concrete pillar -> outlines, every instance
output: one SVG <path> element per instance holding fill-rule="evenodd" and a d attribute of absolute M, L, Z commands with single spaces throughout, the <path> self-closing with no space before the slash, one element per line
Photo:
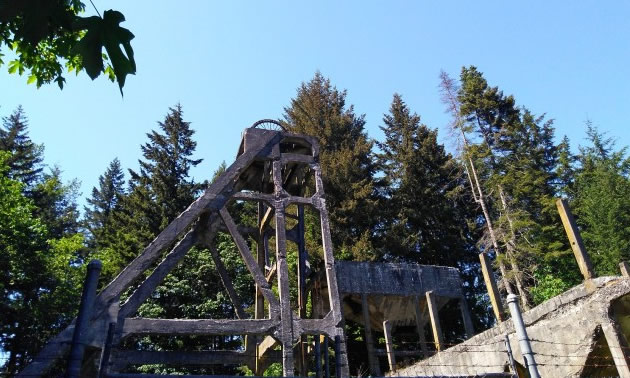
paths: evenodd
<path fill-rule="evenodd" d="M 607 319 L 602 324 L 602 330 L 609 347 L 613 360 L 620 378 L 630 378 L 630 369 L 628 365 L 627 346 L 615 324 L 611 321 Z"/>
<path fill-rule="evenodd" d="M 623 277 L 630 277 L 630 264 L 627 263 L 629 262 L 623 261 L 618 265 L 620 266 L 620 270 Z"/>
<path fill-rule="evenodd" d="M 390 371 L 390 372 L 394 372 L 396 368 L 396 362 L 393 347 L 392 331 L 392 327 L 391 323 L 386 319 L 383 323 L 384 334 L 386 346 L 387 355 Z"/>
<path fill-rule="evenodd" d="M 585 248 L 574 218 L 565 199 L 558 199 L 556 203 L 562 222 L 568 237 L 576 260 L 580 270 L 585 280 L 588 280 L 595 277 L 595 275 L 592 264 Z"/>
<path fill-rule="evenodd" d="M 362 306 L 363 318 L 365 330 L 365 338 L 367 349 L 368 357 L 368 361 L 370 369 L 370 373 L 375 376 L 381 376 L 380 368 L 377 356 L 375 352 L 373 337 L 371 329 L 371 325 L 368 305 L 367 294 L 363 293 L 361 296 L 362 298 Z"/>
<path fill-rule="evenodd" d="M 444 348 L 443 336 L 440 323 L 438 312 L 438 308 L 436 298 L 432 291 L 428 291 L 426 294 L 427 303 L 429 312 L 436 350 L 439 352 Z"/>
<path fill-rule="evenodd" d="M 471 317 L 466 299 L 462 297 L 459 300 L 459 305 L 461 313 L 466 334 L 467 338 L 473 337 L 475 333 Z"/>
<path fill-rule="evenodd" d="M 424 358 L 429 358 L 429 353 L 425 336 L 424 329 L 424 323 L 422 314 L 422 310 L 420 306 L 420 301 L 418 297 L 414 297 L 414 304 L 415 316 L 416 328 L 419 338 L 420 347 Z"/>
<path fill-rule="evenodd" d="M 498 288 L 492 268 L 492 265 L 488 257 L 485 253 L 481 253 L 479 256 L 483 275 L 484 279 L 491 303 L 495 317 L 498 323 L 500 323 L 505 320 L 500 294 Z"/>

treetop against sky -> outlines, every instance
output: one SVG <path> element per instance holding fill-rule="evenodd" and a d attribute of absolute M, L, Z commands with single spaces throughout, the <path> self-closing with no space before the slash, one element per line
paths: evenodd
<path fill-rule="evenodd" d="M 41 87 L 26 84 L 27 77 L 0 73 L 0 114 L 7 116 L 21 103 L 30 121 L 30 135 L 35 142 L 45 144 L 47 163 L 61 165 L 66 179 L 77 178 L 83 182 L 82 192 L 87 195 L 114 156 L 126 167 L 136 168 L 141 146 L 147 134 L 175 103 L 182 103 L 185 118 L 197 132 L 197 156 L 205 160 L 191 172 L 199 180 L 208 178 L 223 159 L 230 163 L 235 155 L 242 129 L 261 118 L 279 118 L 301 82 L 310 80 L 318 69 L 340 89 L 348 89 L 347 101 L 355 106 L 355 112 L 366 115 L 366 129 L 372 138 L 383 139 L 379 129 L 394 92 L 400 93 L 410 108 L 422 116 L 422 122 L 439 130 L 439 139 L 450 147 L 446 127 L 448 121 L 438 90 L 440 69 L 457 78 L 462 66 L 476 65 L 488 80 L 538 115 L 544 113 L 555 121 L 557 139 L 568 134 L 574 146 L 585 141 L 585 120 L 590 119 L 622 145 L 630 144 L 627 128 L 630 124 L 628 86 L 630 82 L 630 25 L 625 21 L 630 5 L 624 1 L 555 3 L 538 1 L 521 4 L 490 2 L 388 2 L 362 1 L 305 3 L 285 1 L 252 3 L 190 1 L 185 3 L 138 1 L 133 2 L 96 0 L 94 4 L 101 13 L 112 8 L 125 14 L 125 25 L 135 36 L 132 42 L 137 66 L 137 75 L 127 77 L 123 99 L 116 85 L 101 77 L 92 82 L 85 73 L 66 75 L 66 86 L 61 92 L 55 84 Z M 83 17 L 97 14 L 89 5 Z"/>

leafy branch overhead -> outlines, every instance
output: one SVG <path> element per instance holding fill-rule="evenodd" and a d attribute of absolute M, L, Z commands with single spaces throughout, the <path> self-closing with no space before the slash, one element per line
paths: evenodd
<path fill-rule="evenodd" d="M 128 74 L 135 74 L 136 68 L 133 50 L 130 43 L 134 36 L 129 30 L 120 26 L 125 19 L 123 14 L 114 10 L 106 10 L 102 16 L 81 17 L 77 15 L 85 10 L 85 6 L 80 0 L 0 0 L 0 65 L 4 65 L 2 48 L 7 46 L 17 57 L 7 63 L 9 73 L 17 73 L 21 75 L 28 70 L 28 83 L 36 83 L 37 87 L 55 81 L 62 89 L 65 81 L 63 76 L 64 70 L 78 74 L 83 68 L 93 80 L 103 72 L 110 80 L 118 82 L 121 92 Z"/>

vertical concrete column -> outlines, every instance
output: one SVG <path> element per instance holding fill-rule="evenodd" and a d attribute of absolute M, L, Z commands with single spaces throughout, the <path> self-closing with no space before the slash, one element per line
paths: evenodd
<path fill-rule="evenodd" d="M 607 343 L 609 347 L 612 357 L 620 378 L 630 378 L 630 369 L 628 365 L 627 352 L 627 346 L 623 339 L 622 336 L 614 323 L 608 319 L 605 319 L 601 326 Z"/>
<path fill-rule="evenodd" d="M 368 356 L 368 361 L 370 368 L 370 373 L 375 376 L 380 376 L 381 374 L 377 356 L 375 352 L 373 337 L 371 328 L 371 324 L 368 305 L 367 294 L 363 293 L 361 296 L 362 300 L 362 308 L 364 325 L 365 333 L 365 338 Z"/>
<path fill-rule="evenodd" d="M 630 277 L 630 264 L 627 263 L 629 262 L 623 261 L 618 265 L 620 266 L 620 270 L 623 277 Z"/>
<path fill-rule="evenodd" d="M 481 253 L 479 256 L 483 275 L 484 279 L 491 303 L 495 317 L 498 323 L 500 323 L 505 320 L 504 311 L 501 300 L 498 288 L 492 268 L 491 262 L 488 257 L 485 253 Z"/>
<path fill-rule="evenodd" d="M 383 323 L 384 334 L 385 338 L 387 355 L 390 372 L 394 372 L 396 368 L 396 363 L 394 351 L 393 347 L 392 328 L 390 321 L 386 320 Z"/>
<path fill-rule="evenodd" d="M 471 317 L 466 299 L 463 297 L 459 299 L 459 306 L 461 313 L 464 326 L 467 338 L 473 337 L 475 333 Z"/>
<path fill-rule="evenodd" d="M 430 318 L 436 349 L 439 353 L 444 347 L 444 343 L 442 331 L 438 313 L 438 308 L 437 304 L 436 297 L 432 291 L 427 291 L 426 296 L 427 302 Z"/>
<path fill-rule="evenodd" d="M 514 326 L 518 337 L 522 355 L 523 355 L 527 369 L 531 378 L 541 378 L 534 357 L 521 313 L 518 303 L 518 296 L 511 294 L 507 296 L 507 300 Z"/>
<path fill-rule="evenodd" d="M 595 277 L 595 275 L 592 264 L 584 246 L 582 239 L 576 224 L 575 220 L 565 199 L 558 199 L 556 203 L 562 222 L 570 242 L 572 249 L 580 270 L 585 280 L 588 280 Z"/>
<path fill-rule="evenodd" d="M 429 358 L 429 353 L 426 341 L 424 330 L 424 322 L 422 314 L 422 310 L 420 306 L 420 301 L 419 297 L 413 297 L 414 305 L 416 328 L 419 339 L 420 347 L 424 358 Z"/>

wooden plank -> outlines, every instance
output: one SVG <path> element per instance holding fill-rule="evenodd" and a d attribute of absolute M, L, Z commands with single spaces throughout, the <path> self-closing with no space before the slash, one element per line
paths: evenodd
<path fill-rule="evenodd" d="M 208 247 L 211 253 L 212 258 L 218 273 L 223 284 L 234 307 L 236 315 L 239 319 L 244 319 L 248 318 L 245 312 L 232 283 L 232 282 L 215 246 L 214 243 L 208 243 Z"/>
<path fill-rule="evenodd" d="M 481 253 L 479 256 L 481 264 L 482 272 L 491 303 L 494 313 L 496 319 L 498 323 L 500 323 L 505 320 L 504 310 L 500 295 L 497 284 L 495 278 L 491 263 L 488 257 L 485 253 Z"/>
<path fill-rule="evenodd" d="M 116 359 L 112 362 L 118 371 L 129 365 L 152 364 L 162 364 L 179 366 L 186 365 L 226 365 L 247 364 L 252 361 L 252 356 L 244 352 L 220 350 L 216 351 L 150 351 L 128 350 L 120 350 L 116 355 Z"/>
<path fill-rule="evenodd" d="M 562 222 L 568 237 L 576 260 L 580 270 L 585 280 L 588 280 L 596 277 L 592 264 L 588 255 L 575 220 L 565 199 L 558 199 L 556 203 Z"/>
<path fill-rule="evenodd" d="M 179 263 L 189 250 L 198 240 L 196 230 L 192 229 L 184 236 L 166 256 L 164 260 L 159 264 L 147 279 L 144 280 L 141 284 L 121 307 L 118 315 L 122 318 L 133 316 L 142 303 L 151 296 L 155 289 L 175 266 Z"/>
<path fill-rule="evenodd" d="M 272 332 L 274 327 L 278 326 L 278 321 L 270 319 L 247 319 L 243 320 L 231 319 L 163 319 L 141 318 L 129 318 L 124 320 L 122 331 L 122 336 L 126 337 L 132 334 L 139 335 L 159 334 L 180 335 L 225 335 L 264 334 Z"/>
<path fill-rule="evenodd" d="M 331 311 L 334 317 L 335 324 L 339 326 L 338 330 L 339 334 L 342 338 L 340 353 L 341 371 L 343 376 L 350 376 L 345 338 L 343 334 L 343 321 L 340 296 L 337 281 L 335 266 L 335 261 L 333 253 L 333 249 L 328 212 L 324 196 L 324 191 L 321 168 L 318 164 L 312 167 L 315 175 L 316 193 L 312 198 L 314 207 L 320 212 L 320 217 L 322 242 L 324 253 L 324 263 L 328 288 L 329 300 Z"/>
<path fill-rule="evenodd" d="M 238 177 L 253 161 L 262 151 L 268 149 L 279 140 L 279 136 L 273 133 L 264 133 L 245 153 L 241 154 L 231 166 L 211 184 L 208 189 L 173 221 L 145 248 L 143 252 L 126 267 L 101 293 L 97 299 L 98 303 L 96 312 L 104 311 L 110 301 L 118 297 L 135 280 L 158 258 L 161 251 L 176 240 L 202 213 L 211 210 L 218 210 L 223 207 L 233 192 L 239 190 L 235 185 Z"/>
<path fill-rule="evenodd" d="M 434 293 L 431 291 L 425 293 L 426 296 L 428 308 L 434 339 L 435 346 L 437 351 L 441 351 L 443 349 L 444 345 L 443 335 L 440 322 L 438 311 L 439 310 Z"/>
<path fill-rule="evenodd" d="M 290 299 L 288 265 L 286 259 L 286 236 L 285 219 L 284 215 L 285 209 L 282 201 L 274 201 L 275 212 L 276 242 L 276 251 L 277 255 L 276 262 L 277 266 L 278 288 L 280 300 L 280 311 L 281 319 L 279 340 L 281 341 L 282 348 L 283 376 L 294 376 L 293 335 L 293 312 L 291 308 Z M 273 161 L 273 178 L 276 195 L 282 191 L 282 178 L 281 171 L 282 165 L 280 161 Z"/>
<path fill-rule="evenodd" d="M 96 299 L 92 320 L 107 315 L 108 310 L 112 303 L 117 302 L 121 294 L 153 264 L 160 256 L 163 250 L 173 243 L 205 212 L 222 208 L 232 192 L 240 190 L 237 179 L 244 170 L 257 158 L 268 155 L 272 152 L 272 146 L 277 146 L 283 133 L 273 132 L 260 133 L 258 138 L 248 146 L 248 151 L 239 155 L 234 163 L 211 185 L 206 191 L 175 219 L 117 276 L 109 283 Z M 24 376 L 28 375 L 32 376 L 43 375 L 63 353 L 64 347 L 60 347 L 59 343 L 64 339 L 67 331 L 72 329 L 69 326 L 43 348 L 41 352 L 29 363 L 22 372 Z M 103 339 L 105 336 L 105 328 L 101 331 Z"/>
<path fill-rule="evenodd" d="M 282 153 L 281 156 L 281 160 L 283 164 L 292 163 L 313 164 L 314 160 L 313 156 L 301 154 L 289 153 Z"/>
<path fill-rule="evenodd" d="M 260 287 L 261 292 L 270 305 L 270 312 L 275 314 L 278 310 L 279 304 L 278 300 L 272 291 L 256 261 L 248 248 L 247 243 L 238 231 L 235 223 L 225 207 L 219 211 L 224 223 L 228 229 L 238 248 L 248 269 L 252 275 L 256 284 Z"/>
<path fill-rule="evenodd" d="M 370 372 L 373 376 L 379 376 L 381 375 L 379 363 L 378 358 L 375 352 L 374 342 L 371 328 L 371 324 L 369 312 L 368 299 L 366 294 L 361 294 L 362 304 L 362 309 L 364 324 L 365 336 L 365 340 L 367 349 Z"/>
<path fill-rule="evenodd" d="M 388 361 L 390 372 L 395 372 L 396 368 L 396 361 L 394 349 L 393 347 L 392 328 L 391 322 L 386 319 L 383 323 L 384 334 Z"/>

